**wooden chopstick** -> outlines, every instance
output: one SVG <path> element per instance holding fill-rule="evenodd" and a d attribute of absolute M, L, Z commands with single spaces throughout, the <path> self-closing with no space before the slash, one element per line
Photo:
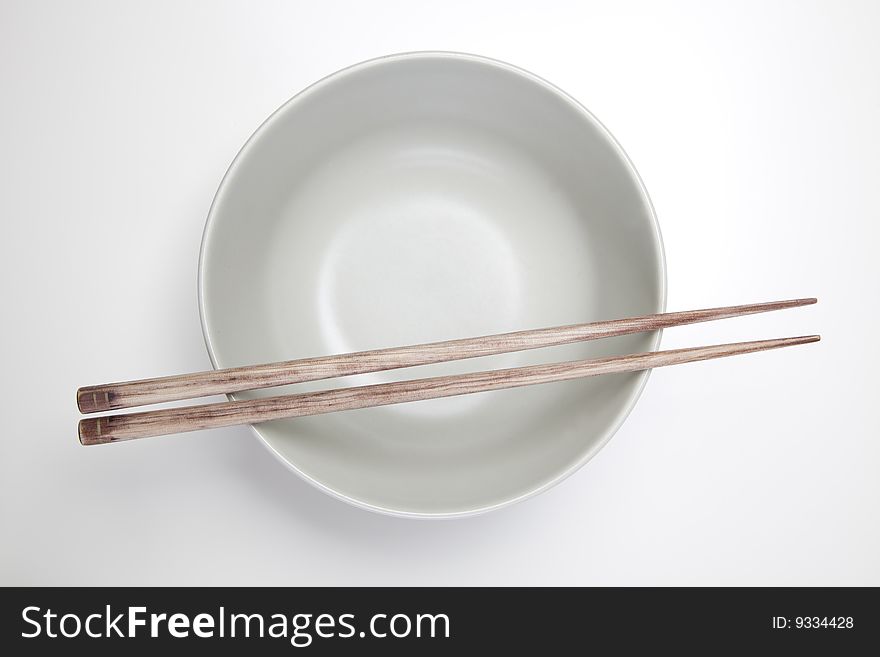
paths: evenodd
<path fill-rule="evenodd" d="M 667 313 L 470 338 L 249 366 L 84 387 L 77 391 L 77 406 L 84 414 L 297 383 L 525 350 L 661 329 L 670 327 L 796 307 L 817 303 L 815 298 L 790 300 L 690 311 Z"/>
<path fill-rule="evenodd" d="M 698 347 L 596 359 L 537 365 L 483 372 L 370 385 L 249 400 L 224 402 L 204 405 L 82 419 L 79 424 L 79 440 L 84 445 L 95 445 L 161 435 L 319 414 L 496 390 L 605 374 L 628 372 L 754 352 L 819 341 L 820 335 L 807 336 Z"/>

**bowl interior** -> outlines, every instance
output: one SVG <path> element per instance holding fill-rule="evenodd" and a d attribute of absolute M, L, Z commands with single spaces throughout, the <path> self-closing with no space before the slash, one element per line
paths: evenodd
<path fill-rule="evenodd" d="M 602 126 L 567 96 L 530 74 L 490 60 L 453 54 L 417 54 L 379 59 L 347 69 L 309 88 L 275 113 L 244 147 L 220 187 L 206 229 L 199 280 L 204 330 L 215 366 L 225 367 L 659 312 L 664 306 L 664 264 L 657 226 L 646 194 L 627 159 Z M 371 508 L 405 514 L 450 515 L 486 510 L 542 489 L 586 461 L 611 435 L 634 403 L 647 374 L 635 373 L 261 424 L 255 428 L 270 448 L 302 475 L 337 495 Z M 267 395 L 647 350 L 657 345 L 659 334 L 642 335 L 315 383 L 257 393 Z"/>

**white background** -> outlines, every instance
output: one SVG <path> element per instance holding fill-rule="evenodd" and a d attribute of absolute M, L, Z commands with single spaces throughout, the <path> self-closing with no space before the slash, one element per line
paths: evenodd
<path fill-rule="evenodd" d="M 880 585 L 880 422 L 878 418 L 878 181 L 880 167 L 880 4 L 868 2 L 237 2 L 2 2 L 0 6 L 0 282 L 3 292 L 0 391 L 4 428 L 0 449 L 0 584 L 791 584 Z M 656 371 L 629 420 L 600 454 L 567 481 L 537 498 L 484 516 L 454 521 L 415 521 L 375 515 L 327 497 L 288 472 L 245 427 L 101 448 L 82 448 L 75 437 L 77 385 L 208 368 L 197 312 L 196 271 L 201 230 L 216 187 L 239 147 L 264 118 L 299 89 L 345 65 L 383 54 L 424 48 L 468 51 L 512 62 L 555 82 L 589 107 L 627 149 L 654 200 L 667 248 L 670 311 L 811 295 L 821 298 L 815 307 L 667 331 L 664 348 L 821 332 L 822 343 L 779 352 Z"/>

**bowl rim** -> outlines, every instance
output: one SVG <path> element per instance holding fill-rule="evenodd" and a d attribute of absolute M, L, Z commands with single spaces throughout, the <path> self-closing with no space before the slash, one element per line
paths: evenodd
<path fill-rule="evenodd" d="M 320 88 L 363 70 L 402 60 L 427 59 L 452 59 L 497 67 L 520 76 L 544 88 L 572 107 L 587 121 L 593 124 L 612 147 L 632 175 L 649 215 L 654 247 L 658 263 L 656 275 L 660 304 L 659 312 L 665 312 L 667 304 L 667 267 L 664 242 L 654 206 L 641 177 L 628 155 L 605 125 L 580 102 L 560 88 L 528 70 L 495 58 L 457 51 L 425 50 L 394 53 L 371 58 L 348 66 L 331 73 L 302 89 L 271 113 L 254 131 L 236 154 L 219 184 L 208 212 L 201 240 L 197 276 L 198 310 L 203 337 L 213 369 L 218 369 L 217 357 L 211 339 L 206 317 L 205 289 L 206 285 L 205 270 L 206 255 L 218 207 L 222 204 L 230 180 L 247 156 L 257 138 L 285 112 L 306 96 Z M 554 487 L 580 469 L 598 453 L 618 431 L 630 414 L 641 396 L 652 371 L 646 370 L 639 374 L 640 378 L 626 403 L 596 442 L 582 457 L 551 479 L 521 494 L 494 504 L 458 511 L 425 512 L 397 509 L 369 503 L 338 491 L 305 473 L 284 457 L 254 424 L 247 425 L 265 447 L 285 466 L 307 482 L 328 495 L 359 508 L 394 517 L 433 519 L 470 517 L 497 510 L 534 497 Z M 651 341 L 651 350 L 657 350 L 662 337 L 662 330 L 657 330 Z M 229 400 L 235 400 L 234 394 L 226 394 Z"/>

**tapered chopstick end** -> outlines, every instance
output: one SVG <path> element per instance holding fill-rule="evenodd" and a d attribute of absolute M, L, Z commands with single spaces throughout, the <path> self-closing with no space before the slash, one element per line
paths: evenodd
<path fill-rule="evenodd" d="M 788 338 L 784 338 L 774 341 L 779 346 L 792 346 L 812 343 L 820 341 L 821 337 L 820 335 L 806 335 L 804 336 L 800 336 Z"/>
<path fill-rule="evenodd" d="M 806 335 L 804 336 L 800 336 L 782 339 L 776 344 L 783 347 L 788 346 L 794 346 L 808 344 L 817 342 L 821 340 L 821 335 Z"/>
<path fill-rule="evenodd" d="M 767 303 L 768 306 L 776 306 L 772 309 L 787 309 L 817 304 L 818 299 L 814 297 L 808 298 L 799 298 L 787 300 L 785 301 Z"/>

